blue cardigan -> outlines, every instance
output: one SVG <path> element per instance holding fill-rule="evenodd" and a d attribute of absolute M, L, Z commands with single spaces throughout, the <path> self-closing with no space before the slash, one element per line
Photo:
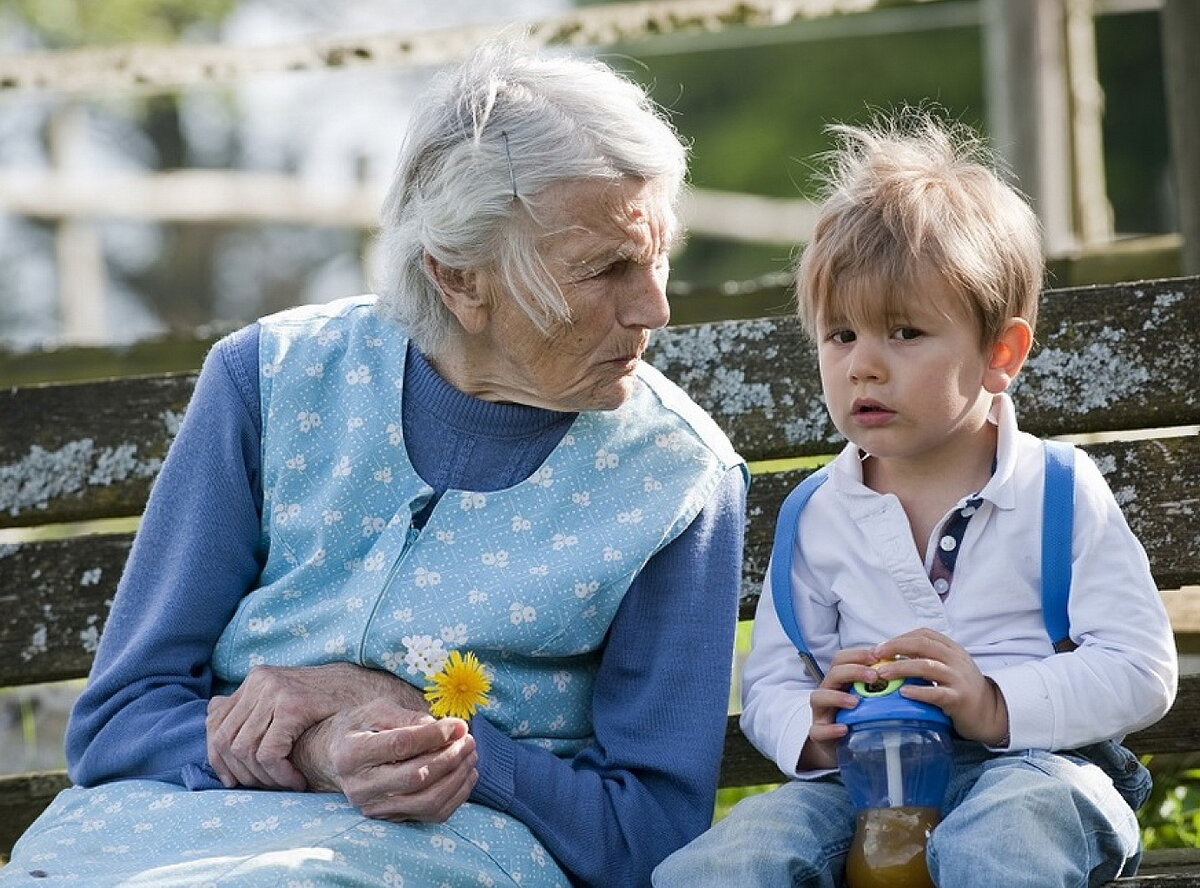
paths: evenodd
<path fill-rule="evenodd" d="M 733 469 L 685 533 L 650 561 L 629 590 L 611 627 L 599 672 L 593 710 L 597 743 L 568 761 L 512 739 L 478 715 L 470 725 L 478 747 L 478 778 L 471 800 L 508 812 L 528 825 L 576 879 L 590 885 L 644 885 L 657 862 L 709 826 L 723 739 L 740 569 L 746 488 L 740 469 Z M 183 423 L 154 488 L 101 640 L 87 688 L 75 706 L 66 737 L 71 779 L 85 787 L 120 778 L 150 777 L 200 790 L 221 787 L 207 762 L 204 723 L 212 682 L 209 660 L 216 640 L 262 568 L 258 327 L 253 324 L 216 345 L 206 361 Z M 449 488 L 495 491 L 531 475 L 570 427 L 574 414 L 481 401 L 453 389 L 414 351 L 405 383 L 403 422 L 407 447 L 416 470 L 439 494 Z"/>

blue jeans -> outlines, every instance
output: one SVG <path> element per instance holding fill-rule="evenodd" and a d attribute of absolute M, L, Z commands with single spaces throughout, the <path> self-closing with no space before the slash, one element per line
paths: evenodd
<path fill-rule="evenodd" d="M 931 835 L 926 858 L 934 882 L 941 888 L 1000 886 L 1014 888 L 1084 888 L 1135 872 L 1141 853 L 1139 828 L 1133 811 L 1100 768 L 1080 756 L 1034 751 L 995 755 L 975 744 L 960 743 L 940 822 Z M 742 800 L 724 820 L 667 859 L 653 873 L 654 888 L 695 888 L 701 886 L 748 888 L 841 888 L 846 855 L 853 837 L 855 814 L 847 792 L 835 774 L 815 781 L 792 781 L 771 792 Z"/>

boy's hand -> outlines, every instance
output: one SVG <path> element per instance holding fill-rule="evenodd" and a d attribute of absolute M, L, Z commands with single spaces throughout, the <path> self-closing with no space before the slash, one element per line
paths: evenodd
<path fill-rule="evenodd" d="M 1007 706 L 998 687 L 983 675 L 965 649 L 948 637 L 931 629 L 921 628 L 891 639 L 877 646 L 873 652 L 875 659 L 886 661 L 877 665 L 880 678 L 886 680 L 907 677 L 920 678 L 930 682 L 933 686 L 907 685 L 899 690 L 903 696 L 939 706 L 951 719 L 959 736 L 991 746 L 1006 746 L 1009 729 Z"/>
<path fill-rule="evenodd" d="M 871 666 L 878 659 L 870 649 L 846 649 L 837 652 L 819 687 L 810 694 L 810 701 L 813 717 L 809 735 L 803 747 L 797 766 L 798 770 L 816 770 L 836 767 L 836 742 L 848 732 L 846 726 L 836 723 L 834 719 L 838 710 L 852 708 L 858 704 L 857 696 L 844 690 L 857 681 L 874 682 L 880 675 Z"/>

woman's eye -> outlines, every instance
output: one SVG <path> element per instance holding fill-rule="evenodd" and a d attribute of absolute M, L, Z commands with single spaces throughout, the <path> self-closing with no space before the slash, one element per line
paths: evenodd
<path fill-rule="evenodd" d="M 622 260 L 598 268 L 591 276 L 593 278 L 603 278 L 613 276 L 618 273 L 623 269 L 625 262 Z"/>

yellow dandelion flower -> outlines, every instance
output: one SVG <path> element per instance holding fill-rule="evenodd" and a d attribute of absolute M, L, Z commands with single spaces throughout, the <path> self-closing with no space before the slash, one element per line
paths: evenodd
<path fill-rule="evenodd" d="M 431 713 L 436 717 L 453 717 L 469 719 L 477 709 L 488 702 L 487 693 L 492 686 L 484 668 L 473 653 L 468 652 L 464 655 L 453 649 L 442 669 L 430 678 L 423 695 L 430 703 Z"/>

